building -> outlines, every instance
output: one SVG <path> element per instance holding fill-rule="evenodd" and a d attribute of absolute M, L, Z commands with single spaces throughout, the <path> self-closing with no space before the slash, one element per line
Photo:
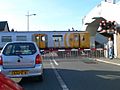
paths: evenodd
<path fill-rule="evenodd" d="M 10 30 L 9 29 L 8 22 L 6 21 L 0 21 L 0 32 L 4 32 L 5 31 L 9 32 Z"/>
<path fill-rule="evenodd" d="M 108 42 L 108 37 L 112 37 L 114 42 L 114 57 L 116 57 L 120 58 L 120 45 L 119 47 L 120 43 L 120 13 L 117 12 L 120 10 L 120 4 L 119 2 L 115 2 L 115 0 L 104 0 L 101 2 L 96 6 L 85 16 L 84 16 L 83 20 L 82 31 L 86 31 L 90 32 L 91 36 L 91 48 L 95 48 L 99 47 L 102 48 L 106 48 L 107 40 Z M 108 21 L 113 22 L 115 21 L 116 26 L 115 30 L 111 29 L 103 30 L 101 29 L 100 24 L 103 21 Z"/>

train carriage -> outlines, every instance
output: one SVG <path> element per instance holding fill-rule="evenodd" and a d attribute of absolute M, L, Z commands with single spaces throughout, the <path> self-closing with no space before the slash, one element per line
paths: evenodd
<path fill-rule="evenodd" d="M 55 31 L 53 32 L 47 32 L 43 34 L 34 34 L 35 39 L 34 40 L 37 44 L 39 47 L 40 48 L 46 49 L 49 48 L 54 48 L 52 49 L 58 48 L 56 49 L 60 48 L 64 48 L 66 49 L 73 48 L 89 48 L 90 46 L 90 36 L 88 32 L 73 32 L 61 31 L 57 32 L 59 31 Z"/>
<path fill-rule="evenodd" d="M 2 48 L 7 42 L 18 41 L 32 41 L 36 42 L 39 48 L 44 50 L 45 49 L 70 49 L 77 48 L 75 49 L 82 48 L 90 48 L 90 34 L 88 32 L 80 31 L 31 31 L 27 32 L 23 31 L 25 32 L 0 32 L 0 48 Z"/>

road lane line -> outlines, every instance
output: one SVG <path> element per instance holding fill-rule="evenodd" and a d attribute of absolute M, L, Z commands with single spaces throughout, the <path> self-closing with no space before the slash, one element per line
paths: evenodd
<path fill-rule="evenodd" d="M 59 65 L 54 58 L 53 61 L 55 64 L 56 65 L 58 66 Z"/>
<path fill-rule="evenodd" d="M 52 52 L 51 55 L 52 59 L 56 66 L 57 65 L 58 66 L 59 65 L 53 57 L 54 57 Z"/>
<path fill-rule="evenodd" d="M 118 63 L 111 62 L 98 59 L 96 59 L 97 61 L 106 63 L 115 65 L 120 66 L 120 64 Z"/>
<path fill-rule="evenodd" d="M 50 60 L 50 65 L 51 63 L 52 69 L 53 69 L 55 74 L 57 78 L 59 83 L 63 90 L 69 90 L 69 89 L 65 83 L 62 78 L 59 74 L 57 70 L 55 68 L 54 63 L 53 65 L 52 60 Z"/>

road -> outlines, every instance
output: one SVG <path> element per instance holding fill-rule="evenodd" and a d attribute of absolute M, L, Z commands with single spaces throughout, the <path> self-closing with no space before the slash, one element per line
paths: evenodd
<path fill-rule="evenodd" d="M 49 58 L 43 62 L 45 70 L 44 71 L 44 82 L 36 81 L 33 79 L 29 78 L 23 79 L 19 84 L 25 88 L 25 90 L 120 90 L 120 67 L 118 66 L 113 65 L 109 64 L 105 64 L 105 63 L 98 62 L 90 58 L 83 58 L 75 59 L 75 57 L 73 58 L 62 59 L 56 58 Z"/>

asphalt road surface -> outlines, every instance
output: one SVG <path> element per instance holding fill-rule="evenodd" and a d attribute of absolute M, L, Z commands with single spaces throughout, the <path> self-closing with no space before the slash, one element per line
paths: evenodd
<path fill-rule="evenodd" d="M 107 64 L 95 61 L 94 59 L 88 58 L 82 58 L 76 59 L 75 57 L 73 58 L 62 59 L 56 58 L 49 58 L 45 59 L 43 63 L 44 65 L 44 80 L 43 82 L 39 81 L 36 81 L 32 78 L 24 78 L 20 83 L 21 86 L 24 87 L 25 90 L 120 90 L 120 67 L 115 65 Z"/>

